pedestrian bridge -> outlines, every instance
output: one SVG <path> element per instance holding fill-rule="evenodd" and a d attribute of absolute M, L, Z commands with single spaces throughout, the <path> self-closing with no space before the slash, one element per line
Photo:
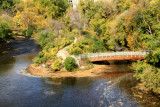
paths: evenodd
<path fill-rule="evenodd" d="M 145 59 L 145 56 L 150 53 L 146 51 L 127 52 L 123 52 L 123 51 L 121 52 L 115 52 L 101 53 L 93 53 L 85 54 L 81 54 L 77 56 L 76 55 L 77 60 L 80 60 L 86 58 L 90 58 L 88 59 L 92 62 L 102 61 L 117 60 L 140 60 Z"/>

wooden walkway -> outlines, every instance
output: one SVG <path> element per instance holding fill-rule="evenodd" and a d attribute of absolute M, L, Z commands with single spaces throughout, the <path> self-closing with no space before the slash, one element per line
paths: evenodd
<path fill-rule="evenodd" d="M 101 61 L 116 60 L 141 60 L 145 58 L 145 56 L 150 52 L 144 51 L 140 52 L 138 51 L 136 52 L 116 52 L 102 53 L 95 53 L 85 54 L 81 54 L 75 57 L 79 60 L 80 60 L 84 58 L 90 58 L 88 59 L 92 62 Z"/>

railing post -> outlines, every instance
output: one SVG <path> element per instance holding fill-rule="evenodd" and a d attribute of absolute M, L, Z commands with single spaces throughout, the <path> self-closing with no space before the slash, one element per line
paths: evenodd
<path fill-rule="evenodd" d="M 98 54 L 98 61 L 99 59 L 99 52 Z"/>

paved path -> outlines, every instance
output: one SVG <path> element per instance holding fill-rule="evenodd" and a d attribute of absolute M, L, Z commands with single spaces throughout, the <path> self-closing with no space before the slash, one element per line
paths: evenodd
<path fill-rule="evenodd" d="M 69 55 L 68 51 L 67 53 L 67 47 L 68 49 L 70 45 L 66 47 L 59 51 L 58 50 L 57 57 L 61 57 L 63 59 L 62 63 Z"/>
<path fill-rule="evenodd" d="M 63 63 L 65 59 L 70 56 L 69 53 L 68 54 L 67 50 L 70 46 L 70 45 L 66 47 L 61 50 L 58 51 L 57 56 L 58 57 L 62 57 L 63 61 L 62 61 Z M 77 38 L 75 37 L 74 43 L 78 42 L 77 41 Z M 75 58 L 76 57 L 72 56 L 71 57 Z"/>

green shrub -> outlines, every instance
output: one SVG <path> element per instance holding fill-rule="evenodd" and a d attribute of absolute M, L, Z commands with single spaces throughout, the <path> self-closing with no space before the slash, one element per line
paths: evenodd
<path fill-rule="evenodd" d="M 72 45 L 71 47 L 66 50 L 70 53 L 68 54 L 78 55 L 83 53 L 83 52 L 81 48 L 77 47 L 74 48 Z"/>
<path fill-rule="evenodd" d="M 70 46 L 67 50 L 70 54 L 79 55 L 77 54 L 88 53 L 103 52 L 106 50 L 104 45 L 102 41 L 98 39 L 94 38 L 89 38 L 91 39 L 85 38 L 81 40 L 81 41 L 74 44 Z"/>
<path fill-rule="evenodd" d="M 35 28 L 34 26 L 29 26 L 28 29 L 26 29 L 22 31 L 22 35 L 29 37 L 31 37 L 34 32 Z"/>
<path fill-rule="evenodd" d="M 82 49 L 81 49 L 77 47 L 76 47 L 73 52 L 74 55 L 77 55 L 82 54 Z"/>
<path fill-rule="evenodd" d="M 144 70 L 142 74 L 140 75 L 142 84 L 143 84 L 144 88 L 148 91 L 154 92 L 155 93 L 160 94 L 160 70 L 157 69 L 151 66 L 145 69 Z"/>
<path fill-rule="evenodd" d="M 0 3 L 0 10 L 2 10 L 12 12 L 16 11 L 16 4 L 20 3 L 22 1 L 20 0 L 1 0 Z"/>
<path fill-rule="evenodd" d="M 23 36 L 27 36 L 26 35 L 27 30 L 23 30 L 22 33 Z"/>
<path fill-rule="evenodd" d="M 93 39 L 89 41 L 89 49 L 85 50 L 93 53 L 98 52 L 104 52 L 105 50 L 104 44 L 101 40 L 94 38 Z"/>
<path fill-rule="evenodd" d="M 54 61 L 52 65 L 52 69 L 55 71 L 59 71 L 62 64 L 62 59 L 58 59 Z"/>
<path fill-rule="evenodd" d="M 43 58 L 35 57 L 33 60 L 34 63 L 37 64 L 41 64 L 45 62 L 46 61 L 45 58 Z"/>
<path fill-rule="evenodd" d="M 65 67 L 65 69 L 68 71 L 72 71 L 75 67 L 76 69 L 77 64 L 76 66 L 76 62 L 75 59 L 71 57 L 67 57 L 64 61 L 64 63 L 63 63 Z"/>
<path fill-rule="evenodd" d="M 58 47 L 59 50 L 71 44 L 73 40 L 69 39 L 70 38 L 66 38 L 62 37 L 64 38 L 56 38 L 54 41 L 55 46 Z"/>
<path fill-rule="evenodd" d="M 44 47 L 49 43 L 53 41 L 54 41 L 55 37 L 55 35 L 53 35 L 53 32 L 41 31 L 38 35 L 38 42 L 41 46 L 43 48 Z"/>
<path fill-rule="evenodd" d="M 46 62 L 47 60 L 47 59 L 42 52 L 40 52 L 37 57 L 34 58 L 33 61 L 35 64 L 41 64 Z"/>
<path fill-rule="evenodd" d="M 0 39 L 5 40 L 11 39 L 12 37 L 12 31 L 9 27 L 7 23 L 3 22 L 0 22 Z"/>
<path fill-rule="evenodd" d="M 27 32 L 26 30 L 26 35 L 27 37 L 31 37 L 35 29 L 35 27 L 33 26 L 29 26 Z"/>
<path fill-rule="evenodd" d="M 151 65 L 146 63 L 143 61 L 138 61 L 138 62 L 133 64 L 133 69 L 137 71 L 136 72 L 134 76 L 135 77 L 139 80 L 140 80 L 142 84 L 144 89 L 148 91 L 149 91 L 160 94 L 160 69 L 156 68 Z"/>
<path fill-rule="evenodd" d="M 149 67 L 150 66 L 142 61 L 138 61 L 137 63 L 133 63 L 132 65 L 132 69 L 136 71 L 135 75 L 134 75 L 137 79 L 138 80 L 142 79 L 141 78 L 141 75 L 145 69 Z"/>
<path fill-rule="evenodd" d="M 46 46 L 42 49 L 48 51 L 53 48 L 55 47 L 53 43 L 50 43 L 46 44 Z"/>

